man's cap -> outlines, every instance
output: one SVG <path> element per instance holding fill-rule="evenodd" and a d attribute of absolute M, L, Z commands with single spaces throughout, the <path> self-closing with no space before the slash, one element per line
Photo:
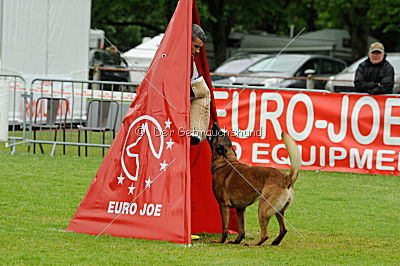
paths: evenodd
<path fill-rule="evenodd" d="M 384 53 L 384 47 L 382 43 L 378 42 L 375 42 L 371 44 L 369 50 L 370 53 L 375 52 L 379 52 Z"/>

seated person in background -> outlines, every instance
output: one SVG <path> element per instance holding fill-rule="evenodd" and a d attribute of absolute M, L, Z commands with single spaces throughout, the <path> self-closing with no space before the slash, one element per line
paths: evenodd
<path fill-rule="evenodd" d="M 368 93 L 372 95 L 383 94 L 391 94 L 393 89 L 394 83 L 394 69 L 392 65 L 386 60 L 386 55 L 384 51 L 384 47 L 380 42 L 372 43 L 369 49 L 368 58 L 364 61 L 360 63 L 356 71 L 354 83 L 356 88 L 356 91 L 362 93 Z"/>

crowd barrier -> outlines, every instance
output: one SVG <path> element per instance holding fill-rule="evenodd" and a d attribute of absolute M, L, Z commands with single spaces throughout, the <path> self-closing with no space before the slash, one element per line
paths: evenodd
<path fill-rule="evenodd" d="M 15 108 L 16 106 L 21 107 L 21 102 L 26 101 L 29 96 L 26 92 L 26 81 L 22 76 L 18 75 L 4 74 L 0 74 L 0 81 L 5 81 L 2 96 L 6 98 L 7 104 L 5 105 L 4 116 L 8 116 L 8 120 L 6 119 L 2 119 L 2 123 L 0 126 L 5 133 L 4 133 L 12 144 L 16 143 L 18 141 L 23 141 L 26 136 L 26 117 L 23 117 L 22 112 L 22 108 Z M 23 129 L 22 134 L 16 134 L 16 130 L 18 126 Z M 12 150 L 15 152 L 15 149 Z M 19 120 L 19 122 L 15 121 Z"/>
<path fill-rule="evenodd" d="M 135 96 L 136 86 L 132 83 L 97 81 L 50 79 L 34 79 L 28 84 L 22 78 L 17 82 L 9 82 L 9 115 L 8 120 L 10 132 L 8 145 L 11 149 L 11 153 L 15 153 L 16 145 L 27 145 L 30 151 L 36 152 L 36 145 L 38 145 L 43 153 L 43 144 L 52 145 L 51 154 L 53 156 L 57 145 L 62 145 L 65 154 L 65 146 L 85 146 L 86 152 L 88 147 L 102 147 L 104 155 L 104 149 L 109 147 L 129 107 Z M 0 75 L 0 77 L 10 79 L 9 75 Z M 18 75 L 13 78 L 18 79 Z"/>
<path fill-rule="evenodd" d="M 350 172 L 372 174 L 400 175 L 400 95 L 383 95 L 375 96 L 353 93 L 332 93 L 321 90 L 289 89 L 257 87 L 229 86 L 215 86 L 214 95 L 220 125 L 230 132 L 233 144 L 241 161 L 249 164 L 279 167 L 289 167 L 280 135 L 282 131 L 288 132 L 299 145 L 303 161 L 303 169 Z M 110 132 L 117 129 L 135 96 L 135 88 L 129 83 L 36 79 L 31 82 L 28 89 L 24 84 L 24 80 L 17 76 L 1 77 L 10 79 L 10 101 L 14 107 L 9 110 L 10 131 L 8 145 L 15 151 L 15 146 L 26 143 L 30 146 L 49 144 L 53 146 L 52 155 L 56 145 L 67 145 L 108 148 L 115 135 Z M 57 101 L 57 112 L 48 112 L 55 102 L 44 103 L 43 99 L 52 99 Z M 116 119 L 107 118 L 100 126 L 94 122 L 103 118 L 105 112 Z M 103 137 L 93 138 L 90 134 L 97 129 L 103 133 Z M 105 143 L 104 133 L 100 128 L 109 128 L 108 143 Z M 109 106 L 103 106 L 100 102 L 108 102 Z M 89 113 L 90 104 L 93 110 Z M 20 134 L 15 133 L 20 128 Z M 94 85 L 99 89 L 92 89 Z"/>

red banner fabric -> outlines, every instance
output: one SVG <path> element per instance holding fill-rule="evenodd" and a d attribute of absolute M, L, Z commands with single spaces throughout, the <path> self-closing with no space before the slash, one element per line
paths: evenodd
<path fill-rule="evenodd" d="M 143 82 L 137 89 L 137 96 L 130 108 L 113 143 L 67 229 L 69 231 L 98 235 L 107 234 L 116 236 L 169 241 L 179 243 L 191 243 L 191 233 L 210 232 L 222 232 L 218 206 L 212 193 L 210 166 L 210 149 L 206 141 L 192 148 L 189 144 L 190 79 L 192 22 L 199 24 L 195 0 L 180 0 L 178 5 Z M 197 68 L 212 90 L 204 47 L 196 60 Z M 211 122 L 216 121 L 215 105 L 213 103 Z M 232 219 L 234 229 L 236 219 Z"/>
<path fill-rule="evenodd" d="M 190 190 L 190 165 L 188 136 L 184 130 L 189 128 L 189 119 L 190 97 L 189 93 L 190 79 L 190 66 L 192 6 L 192 0 L 180 1 L 151 64 L 145 78 L 137 90 L 137 95 L 128 112 L 114 141 L 67 230 L 77 232 L 97 235 L 108 234 L 116 236 L 164 240 L 180 243 L 191 243 Z"/>
<path fill-rule="evenodd" d="M 389 175 L 400 175 L 400 96 L 393 95 L 387 96 L 376 96 L 356 94 L 346 94 L 282 90 L 278 91 L 265 89 L 223 89 L 214 89 L 218 114 L 221 127 L 229 131 L 238 155 L 242 162 L 254 165 L 272 166 L 278 168 L 289 168 L 288 161 L 280 136 L 282 131 L 288 132 L 296 141 L 301 151 L 303 163 L 302 169 Z"/>
<path fill-rule="evenodd" d="M 212 190 L 212 177 L 210 169 L 211 151 L 208 142 L 204 141 L 197 146 L 191 146 L 190 156 L 191 166 L 191 217 L 192 233 L 201 233 L 205 232 L 212 233 L 220 233 L 222 230 L 221 217 L 220 219 L 219 207 L 214 197 Z M 200 50 L 200 54 L 196 56 L 195 61 L 199 74 L 199 75 L 203 77 L 211 91 L 213 90 L 209 73 L 209 69 L 205 47 Z M 213 93 L 211 93 L 211 101 L 210 128 L 213 123 L 218 121 Z M 232 233 L 237 232 L 237 221 L 235 211 L 232 209 L 229 227 Z M 201 26 L 198 14 L 195 0 L 193 0 L 193 23 Z"/>

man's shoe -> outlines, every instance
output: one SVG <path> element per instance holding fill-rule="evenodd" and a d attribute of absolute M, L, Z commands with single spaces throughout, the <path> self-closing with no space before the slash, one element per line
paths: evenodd
<path fill-rule="evenodd" d="M 201 140 L 200 137 L 199 137 L 195 135 L 191 135 L 190 138 L 190 145 L 197 145 L 199 144 Z"/>
<path fill-rule="evenodd" d="M 191 239 L 193 240 L 197 240 L 201 238 L 197 235 L 191 235 Z"/>

